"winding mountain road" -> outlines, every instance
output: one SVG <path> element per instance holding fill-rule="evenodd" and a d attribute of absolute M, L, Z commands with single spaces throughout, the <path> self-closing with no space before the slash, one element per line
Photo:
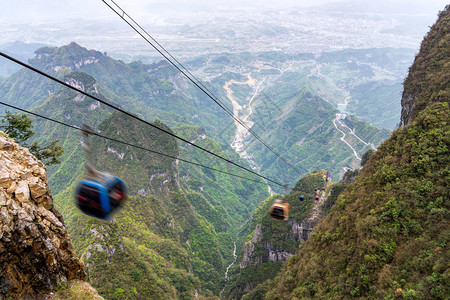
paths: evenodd
<path fill-rule="evenodd" d="M 363 140 L 357 135 L 355 133 L 355 129 L 352 129 L 345 124 L 346 123 L 341 122 L 339 118 L 337 116 L 335 120 L 340 124 L 338 125 L 340 125 L 348 129 L 353 136 L 354 136 L 365 145 L 369 145 L 373 150 L 376 150 L 373 143 L 368 143 Z"/>
<path fill-rule="evenodd" d="M 355 156 L 358 160 L 362 160 L 361 159 L 358 154 L 356 150 L 354 149 L 352 145 L 345 140 L 346 134 L 340 129 L 339 128 L 336 124 L 336 122 L 339 122 L 338 119 L 340 116 L 340 114 L 336 114 L 336 118 L 332 120 L 333 124 L 338 131 L 344 135 L 339 139 L 342 141 L 352 150 Z M 340 122 L 339 124 L 341 124 Z"/>

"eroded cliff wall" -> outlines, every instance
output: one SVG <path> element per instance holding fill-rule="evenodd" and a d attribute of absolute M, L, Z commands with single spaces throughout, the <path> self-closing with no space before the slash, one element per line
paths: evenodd
<path fill-rule="evenodd" d="M 27 299 L 38 299 L 42 295 L 52 290 L 58 282 L 76 279 L 85 279 L 84 265 L 75 255 L 61 214 L 54 208 L 51 194 L 48 187 L 45 166 L 30 153 L 28 149 L 19 146 L 4 133 L 0 131 L 0 298 Z"/>

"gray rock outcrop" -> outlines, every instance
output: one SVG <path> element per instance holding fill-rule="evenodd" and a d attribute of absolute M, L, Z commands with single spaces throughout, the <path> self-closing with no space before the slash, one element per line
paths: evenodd
<path fill-rule="evenodd" d="M 54 208 L 51 194 L 48 188 L 45 166 L 30 153 L 28 149 L 21 147 L 0 131 L 0 298 L 27 299 L 38 299 L 40 295 L 47 293 L 59 282 L 77 279 L 85 279 L 84 265 L 76 256 L 73 249 L 61 214 Z"/>

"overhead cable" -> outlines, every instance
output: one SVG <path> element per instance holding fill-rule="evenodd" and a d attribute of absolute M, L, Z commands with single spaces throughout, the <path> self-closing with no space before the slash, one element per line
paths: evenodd
<path fill-rule="evenodd" d="M 251 170 L 217 154 L 208 150 L 189 141 L 165 129 L 159 127 L 149 122 L 134 115 L 127 111 L 109 103 L 76 87 L 73 86 L 50 75 L 29 65 L 14 58 L 0 51 L 0 55 L 20 65 L 41 75 L 62 85 L 75 91 L 99 102 L 130 117 L 146 124 L 151 127 L 161 131 L 192 146 L 196 148 L 220 159 L 226 162 L 264 179 L 273 183 L 280 186 L 284 186 L 284 185 L 265 176 Z"/>
<path fill-rule="evenodd" d="M 132 147 L 152 153 L 162 156 L 174 159 L 214 171 L 218 172 L 232 176 L 255 182 L 260 184 L 267 185 L 267 183 L 263 181 L 250 178 L 211 167 L 198 163 L 183 159 L 182 158 L 163 153 L 133 144 L 113 138 L 94 132 L 89 131 L 89 134 L 105 139 Z M 66 123 L 44 116 L 21 108 L 2 102 L 0 104 L 20 111 L 61 125 L 83 132 L 83 130 L 77 126 Z"/>
<path fill-rule="evenodd" d="M 222 102 L 199 80 L 172 55 L 159 43 L 123 9 L 113 0 L 109 0 L 117 7 L 118 10 L 114 9 L 106 0 L 102 0 L 105 4 L 123 20 L 137 33 L 159 53 L 171 64 L 188 79 L 212 100 L 222 109 L 249 132 L 268 149 L 281 160 L 300 175 L 303 173 L 291 164 L 262 139 L 254 130 L 249 127 L 242 121 Z M 309 172 L 305 168 L 301 167 L 304 171 Z M 157 49 L 156 43 L 161 49 Z M 125 18 L 126 16 L 130 21 Z M 141 31 L 136 28 L 137 26 Z M 149 40 L 150 38 L 154 43 Z M 135 24 L 134 26 L 131 22 Z M 170 58 L 174 60 L 173 62 Z"/>

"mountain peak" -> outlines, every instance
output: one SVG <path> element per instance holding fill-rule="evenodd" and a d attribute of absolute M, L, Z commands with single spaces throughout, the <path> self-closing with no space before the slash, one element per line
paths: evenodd
<path fill-rule="evenodd" d="M 98 62 L 102 59 L 106 58 L 106 56 L 100 52 L 95 50 L 89 50 L 81 46 L 74 42 L 69 43 L 71 44 L 60 47 L 44 47 L 35 51 L 35 58 L 28 60 L 31 64 L 41 68 L 52 69 L 57 71 L 65 67 L 74 70 L 80 69 L 82 66 Z"/>

